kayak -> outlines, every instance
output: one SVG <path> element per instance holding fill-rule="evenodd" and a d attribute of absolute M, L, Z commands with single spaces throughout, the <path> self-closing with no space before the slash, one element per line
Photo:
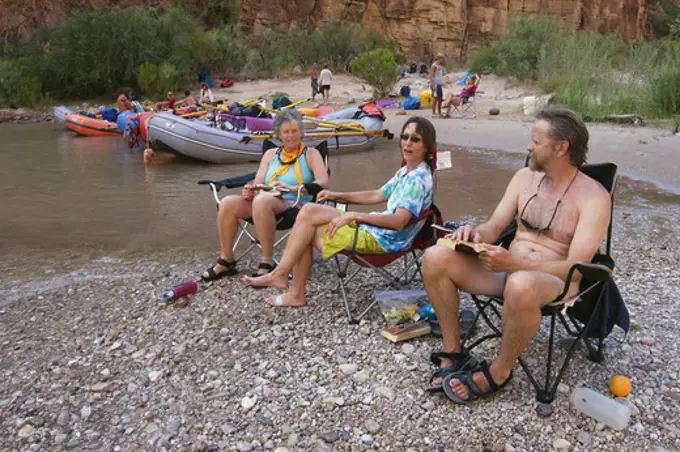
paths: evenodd
<path fill-rule="evenodd" d="M 70 113 L 65 116 L 65 123 L 66 127 L 80 135 L 87 136 L 119 136 L 123 133 L 118 128 L 116 123 L 93 118 L 77 113 Z"/>

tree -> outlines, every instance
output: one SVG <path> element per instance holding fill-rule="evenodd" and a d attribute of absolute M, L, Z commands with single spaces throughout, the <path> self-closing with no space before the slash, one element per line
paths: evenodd
<path fill-rule="evenodd" d="M 399 78 L 399 74 L 395 58 L 394 53 L 385 48 L 379 48 L 362 54 L 355 59 L 351 61 L 350 66 L 351 72 L 356 75 L 370 85 L 374 89 L 373 93 L 376 98 L 386 97 L 396 82 Z"/>

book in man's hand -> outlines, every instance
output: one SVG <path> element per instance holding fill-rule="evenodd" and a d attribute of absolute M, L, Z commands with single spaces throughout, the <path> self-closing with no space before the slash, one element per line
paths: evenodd
<path fill-rule="evenodd" d="M 456 251 L 465 253 L 474 254 L 479 254 L 485 252 L 486 248 L 481 244 L 473 242 L 450 238 L 442 238 L 437 241 L 437 246 L 444 246 L 452 249 Z"/>
<path fill-rule="evenodd" d="M 430 334 L 431 332 L 431 328 L 429 322 L 425 321 L 418 321 L 418 322 L 403 324 L 383 329 L 381 333 L 384 337 L 393 342 L 399 342 L 418 337 Z"/>

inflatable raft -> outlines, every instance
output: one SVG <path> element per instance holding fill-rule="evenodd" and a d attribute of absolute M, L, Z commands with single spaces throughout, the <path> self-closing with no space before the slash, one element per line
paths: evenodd
<path fill-rule="evenodd" d="M 163 151 L 207 162 L 220 164 L 253 161 L 259 161 L 262 154 L 262 142 L 266 137 L 277 143 L 271 132 L 255 131 L 243 131 L 229 122 L 217 124 L 202 120 L 190 120 L 167 113 L 160 113 L 151 117 L 148 122 L 148 136 L 151 147 L 158 151 Z M 324 122 L 316 128 L 305 130 L 304 143 L 308 146 L 315 146 L 324 141 L 328 141 L 330 153 L 348 153 L 371 149 L 378 137 L 392 135 L 383 129 L 384 116 L 368 116 L 358 106 L 333 113 L 332 124 L 324 117 L 316 118 Z M 342 123 L 353 124 L 343 129 Z"/>
<path fill-rule="evenodd" d="M 87 136 L 119 136 L 123 133 L 118 128 L 116 123 L 93 118 L 76 113 L 70 113 L 65 116 L 65 121 L 66 127 L 80 135 Z"/>

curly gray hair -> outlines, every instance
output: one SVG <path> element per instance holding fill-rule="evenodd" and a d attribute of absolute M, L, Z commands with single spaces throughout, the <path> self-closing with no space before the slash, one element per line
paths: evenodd
<path fill-rule="evenodd" d="M 280 131 L 281 127 L 284 122 L 293 121 L 297 123 L 299 129 L 302 135 L 304 135 L 304 127 L 302 117 L 297 111 L 293 110 L 285 110 L 276 114 L 275 119 L 273 123 L 273 129 L 276 135 L 276 136 L 280 138 Z"/>

